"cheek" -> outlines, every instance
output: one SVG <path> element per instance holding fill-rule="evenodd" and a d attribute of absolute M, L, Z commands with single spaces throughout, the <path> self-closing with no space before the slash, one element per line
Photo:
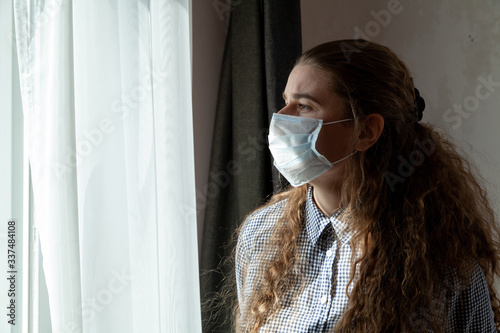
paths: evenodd
<path fill-rule="evenodd" d="M 333 130 L 327 131 L 323 130 L 318 134 L 318 139 L 316 143 L 316 148 L 318 152 L 327 158 L 330 162 L 334 162 L 350 154 L 349 134 L 351 134 L 344 130 L 339 130 L 335 131 Z"/>

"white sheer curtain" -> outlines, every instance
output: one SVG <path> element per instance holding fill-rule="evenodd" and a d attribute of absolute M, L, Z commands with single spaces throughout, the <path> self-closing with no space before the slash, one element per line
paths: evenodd
<path fill-rule="evenodd" d="M 191 102 L 190 29 L 190 0 L 14 0 L 14 13 L 23 106 L 34 197 L 34 219 L 42 250 L 53 332 L 196 332 L 201 331 L 196 240 L 194 169 Z"/>

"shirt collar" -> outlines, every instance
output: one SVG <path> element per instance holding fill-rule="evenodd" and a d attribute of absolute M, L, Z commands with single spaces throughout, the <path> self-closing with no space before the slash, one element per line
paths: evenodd
<path fill-rule="evenodd" d="M 342 214 L 343 210 L 337 212 L 330 218 L 324 215 L 314 202 L 313 195 L 312 196 L 313 187 L 309 185 L 308 190 L 308 195 L 306 203 L 306 231 L 309 239 L 314 246 L 317 242 L 324 230 L 330 223 L 333 228 L 339 240 L 343 243 L 349 242 L 352 236 L 352 233 L 347 223 L 343 221 L 346 214 Z"/>

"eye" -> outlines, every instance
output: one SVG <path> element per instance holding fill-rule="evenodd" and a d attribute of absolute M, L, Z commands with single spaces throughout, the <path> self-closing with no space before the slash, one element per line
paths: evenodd
<path fill-rule="evenodd" d="M 303 104 L 299 104 L 301 103 L 297 104 L 297 109 L 302 112 L 310 111 L 311 109 L 311 107 L 307 105 Z"/>

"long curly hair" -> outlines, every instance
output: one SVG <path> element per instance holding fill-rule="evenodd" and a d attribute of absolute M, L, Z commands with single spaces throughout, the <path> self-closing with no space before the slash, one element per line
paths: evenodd
<path fill-rule="evenodd" d="M 484 186 L 476 171 L 448 139 L 429 125 L 417 122 L 414 85 L 408 68 L 394 53 L 382 45 L 362 40 L 342 40 L 322 44 L 303 54 L 295 65 L 314 66 L 330 76 L 333 93 L 341 97 L 346 115 L 354 118 L 354 130 L 359 131 L 365 127 L 364 116 L 378 112 L 384 119 L 384 129 L 378 141 L 368 150 L 355 154 L 347 160 L 341 194 L 341 206 L 347 208 L 352 217 L 350 224 L 354 232 L 351 245 L 357 255 L 352 261 L 348 307 L 335 328 L 335 332 L 415 332 L 430 328 L 435 332 L 442 332 L 445 307 L 436 305 L 446 294 L 467 285 L 473 270 L 478 264 L 486 277 L 497 330 L 500 330 L 500 300 L 494 289 L 494 276 L 500 276 L 499 257 L 499 235 L 495 214 L 490 206 Z M 282 297 L 287 297 L 294 284 L 300 284 L 300 275 L 297 271 L 298 238 L 304 227 L 304 208 L 307 195 L 307 185 L 276 194 L 268 205 L 285 200 L 283 216 L 273 229 L 268 251 L 274 254 L 271 261 L 263 260 L 261 270 L 263 274 L 261 287 L 253 291 L 238 322 L 242 323 L 245 332 L 257 332 L 271 316 L 280 310 Z M 451 270 L 455 279 L 446 278 Z"/>

